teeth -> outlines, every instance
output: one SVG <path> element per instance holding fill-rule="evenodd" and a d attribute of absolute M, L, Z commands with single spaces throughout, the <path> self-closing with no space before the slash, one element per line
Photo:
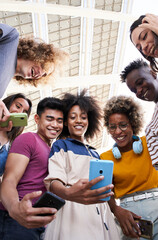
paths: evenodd
<path fill-rule="evenodd" d="M 150 54 L 153 54 L 154 46 L 153 46 L 150 51 Z"/>
<path fill-rule="evenodd" d="M 56 134 L 57 132 L 58 131 L 52 130 L 47 129 L 53 134 Z"/>
<path fill-rule="evenodd" d="M 124 135 L 123 137 L 116 138 L 119 140 L 120 140 L 124 139 Z"/>
<path fill-rule="evenodd" d="M 144 94 L 144 98 L 145 98 L 148 92 L 148 89 Z"/>
<path fill-rule="evenodd" d="M 75 126 L 76 129 L 82 129 L 82 126 Z"/>

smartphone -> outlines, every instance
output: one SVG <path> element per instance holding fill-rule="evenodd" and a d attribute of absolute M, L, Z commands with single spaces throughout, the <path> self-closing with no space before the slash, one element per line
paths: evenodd
<path fill-rule="evenodd" d="M 43 207 L 47 207 L 54 208 L 58 210 L 62 207 L 64 206 L 65 202 L 65 200 L 54 194 L 48 191 L 46 192 L 37 200 L 33 206 L 33 207 L 38 208 Z M 51 214 L 42 214 L 40 215 L 45 216 L 49 215 Z"/>
<path fill-rule="evenodd" d="M 108 160 L 104 160 L 92 159 L 94 160 L 90 160 L 89 178 L 89 182 L 90 181 L 95 178 L 102 175 L 104 176 L 104 179 L 99 182 L 90 188 L 93 189 L 91 190 L 103 187 L 108 185 L 112 183 L 113 171 L 113 165 L 114 165 L 113 161 Z M 109 201 L 110 199 L 110 195 L 109 197 L 100 200 L 106 201 Z M 107 193 L 111 191 L 112 190 L 108 190 L 104 193 Z"/>
<path fill-rule="evenodd" d="M 0 123 L 0 127 L 7 127 L 10 120 L 11 122 L 12 120 L 13 126 L 13 127 L 17 127 L 26 126 L 28 121 L 28 115 L 25 113 L 10 113 L 10 117 L 6 120 L 8 121 L 2 122 Z"/>
<path fill-rule="evenodd" d="M 153 225 L 152 221 L 143 219 L 135 219 L 135 220 L 139 227 L 141 232 L 141 237 L 148 239 L 152 239 L 153 235 Z"/>

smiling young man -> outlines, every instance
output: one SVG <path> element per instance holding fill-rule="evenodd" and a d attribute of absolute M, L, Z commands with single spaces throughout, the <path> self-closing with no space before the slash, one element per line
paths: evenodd
<path fill-rule="evenodd" d="M 55 218 L 55 215 L 45 216 L 38 216 L 39 214 L 44 213 L 54 214 L 57 210 L 50 208 L 33 208 L 32 206 L 42 193 L 46 191 L 43 180 L 48 174 L 48 160 L 50 152 L 51 141 L 57 138 L 63 130 L 63 106 L 62 101 L 56 98 L 50 98 L 45 98 L 39 102 L 37 109 L 37 113 L 35 116 L 35 121 L 37 125 L 37 133 L 30 132 L 22 134 L 16 138 L 11 147 L 8 157 L 1 189 L 1 198 L 3 205 L 0 203 L 0 239 L 24 240 L 33 239 L 42 239 L 42 234 L 45 230 L 44 226 L 50 222 Z"/>
<path fill-rule="evenodd" d="M 140 99 L 146 101 L 151 101 L 155 102 L 155 109 L 153 114 L 152 119 L 145 129 L 146 136 L 148 148 L 152 161 L 153 165 L 157 163 L 158 159 L 158 133 L 157 129 L 158 123 L 158 83 L 157 74 L 152 70 L 151 69 L 148 64 L 141 59 L 139 61 L 139 59 L 132 62 L 127 66 L 125 67 L 120 76 L 121 76 L 121 81 L 126 83 L 129 89 Z"/>
<path fill-rule="evenodd" d="M 27 84 L 35 86 L 39 84 L 46 84 L 54 80 L 54 74 L 62 72 L 63 66 L 67 64 L 68 55 L 65 51 L 55 48 L 53 44 L 48 44 L 41 40 L 32 38 L 19 38 L 19 34 L 16 29 L 8 25 L 0 23 L 0 97 L 1 99 L 8 85 L 12 78 L 13 78 L 21 84 Z M 0 99 L 0 122 L 6 121 L 10 115 L 7 109 Z M 12 126 L 11 125 L 6 129 L 0 128 L 0 130 L 9 131 Z"/>

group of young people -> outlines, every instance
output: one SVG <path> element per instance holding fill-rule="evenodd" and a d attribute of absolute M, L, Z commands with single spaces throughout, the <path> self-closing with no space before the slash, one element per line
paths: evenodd
<path fill-rule="evenodd" d="M 146 136 L 140 137 L 138 136 L 143 125 L 143 116 L 140 105 L 130 97 L 124 96 L 115 96 L 108 100 L 104 108 L 104 124 L 115 143 L 112 149 L 99 155 L 90 145 L 90 140 L 99 132 L 102 112 L 96 99 L 83 91 L 76 95 L 66 93 L 61 99 L 50 97 L 42 99 L 38 104 L 35 119 L 37 126 L 37 133 L 21 133 L 23 129 L 13 129 L 11 122 L 7 128 L 1 128 L 0 140 L 1 145 L 9 146 L 5 152 L 2 171 L 3 179 L 1 186 L 0 225 L 0 235 L 2 240 L 11 239 L 15 240 L 28 239 L 63 240 L 99 239 L 100 240 L 138 239 L 141 234 L 139 227 L 135 220 L 142 218 L 153 222 L 153 240 L 158 239 L 158 216 L 157 212 L 158 202 L 158 173 L 155 166 L 157 162 L 157 140 L 158 136 L 157 129 L 157 108 L 158 94 L 156 57 L 158 57 L 157 46 L 158 31 L 157 27 L 158 17 L 147 13 L 132 24 L 130 37 L 133 43 L 149 62 L 150 66 L 142 60 L 136 60 L 129 64 L 121 73 L 121 79 L 138 98 L 147 101 L 154 101 L 156 105 L 153 117 L 146 129 Z M 102 176 L 92 180 L 88 181 L 89 163 L 92 158 L 107 160 L 112 160 L 114 164 L 113 183 L 100 189 L 91 190 L 92 186 L 102 180 Z M 32 102 L 22 94 L 16 94 L 11 96 L 2 102 L 1 115 L 1 121 L 8 117 L 8 112 L 25 112 L 29 115 L 31 110 Z M 48 208 L 32 208 L 34 203 L 46 189 L 52 192 L 66 200 L 66 204 L 58 213 L 56 209 Z M 35 80 L 41 77 L 45 77 L 46 73 L 36 74 L 37 67 L 31 67 L 30 73 Z M 111 196 L 107 203 L 99 199 Z M 116 203 L 115 199 L 120 199 L 120 206 Z M 25 54 L 21 52 L 20 61 Z M 17 57 L 15 66 L 19 66 Z M 114 220 L 113 213 L 117 220 L 117 225 Z M 26 76 L 27 80 L 31 81 L 30 76 Z M 47 61 L 43 60 L 41 66 Z M 123 230 L 120 234 L 119 227 Z M 105 193 L 109 189 L 113 191 Z M 51 214 L 46 216 L 40 214 Z M 17 77 L 21 79 L 21 74 Z M 21 63 L 22 67 L 26 65 Z M 25 45 L 24 41 L 21 46 Z"/>

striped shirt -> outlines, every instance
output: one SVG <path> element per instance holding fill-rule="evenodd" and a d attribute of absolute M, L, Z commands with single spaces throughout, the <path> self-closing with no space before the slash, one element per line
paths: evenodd
<path fill-rule="evenodd" d="M 154 112 L 152 118 L 150 122 L 147 126 L 145 130 L 145 131 L 147 142 L 148 149 L 151 157 L 152 163 L 153 165 L 157 163 L 158 163 L 158 116 L 157 118 L 158 114 L 158 102 L 155 106 Z"/>

